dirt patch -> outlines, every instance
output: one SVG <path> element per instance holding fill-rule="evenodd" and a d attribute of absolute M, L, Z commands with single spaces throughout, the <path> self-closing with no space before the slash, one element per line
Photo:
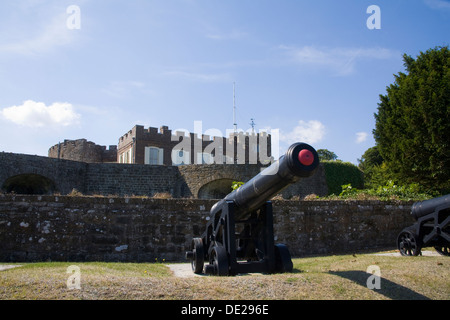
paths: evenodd
<path fill-rule="evenodd" d="M 396 256 L 401 257 L 402 255 L 397 251 L 393 252 L 390 252 L 378 253 L 374 255 L 383 256 Z M 438 252 L 434 251 L 422 251 L 422 256 L 441 256 Z"/>
<path fill-rule="evenodd" d="M 181 263 L 177 264 L 168 264 L 167 267 L 173 272 L 174 276 L 178 277 L 183 278 L 200 277 L 205 275 L 203 275 L 195 274 L 192 270 L 191 264 L 189 263 Z"/>
<path fill-rule="evenodd" d="M 0 271 L 2 271 L 18 267 L 21 267 L 21 265 L 0 265 Z"/>

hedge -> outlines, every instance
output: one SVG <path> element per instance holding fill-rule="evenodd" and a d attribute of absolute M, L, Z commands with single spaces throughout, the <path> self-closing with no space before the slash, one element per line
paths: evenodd
<path fill-rule="evenodd" d="M 355 188 L 362 189 L 364 186 L 364 178 L 363 173 L 358 167 L 353 164 L 348 162 L 336 161 L 321 161 L 323 164 L 325 170 L 325 174 L 328 188 L 328 195 L 339 195 L 342 191 L 342 185 L 350 184 Z"/>

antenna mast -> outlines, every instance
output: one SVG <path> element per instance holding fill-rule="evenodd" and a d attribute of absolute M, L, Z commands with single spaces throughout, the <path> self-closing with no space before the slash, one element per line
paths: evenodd
<path fill-rule="evenodd" d="M 256 132 L 255 131 L 254 129 L 255 125 L 254 118 L 249 119 L 251 120 L 251 123 L 250 124 L 252 128 L 252 133 Z"/>
<path fill-rule="evenodd" d="M 235 96 L 235 82 L 233 82 L 233 119 L 234 133 L 238 132 L 237 131 L 236 114 Z"/>

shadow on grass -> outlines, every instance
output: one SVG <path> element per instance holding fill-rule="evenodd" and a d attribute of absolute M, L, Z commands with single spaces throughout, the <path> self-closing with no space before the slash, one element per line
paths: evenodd
<path fill-rule="evenodd" d="M 429 300 L 431 299 L 410 289 L 389 280 L 385 279 L 381 277 L 380 289 L 371 289 L 389 298 L 395 300 Z M 371 275 L 363 271 L 329 271 L 329 274 L 337 275 L 337 276 L 348 279 L 364 287 L 367 287 L 367 280 Z"/>

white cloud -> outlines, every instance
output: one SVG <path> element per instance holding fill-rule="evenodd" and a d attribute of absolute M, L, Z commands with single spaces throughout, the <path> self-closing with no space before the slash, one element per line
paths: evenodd
<path fill-rule="evenodd" d="M 368 133 L 366 132 L 357 132 L 356 135 L 356 143 L 359 144 L 367 140 L 368 137 Z"/>
<path fill-rule="evenodd" d="M 69 102 L 62 103 L 56 102 L 48 106 L 41 102 L 36 102 L 32 100 L 27 100 L 22 105 L 7 107 L 0 111 L 0 115 L 7 120 L 19 125 L 29 127 L 57 127 L 62 126 L 64 127 L 78 124 L 81 116 L 75 112 L 73 107 Z"/>
<path fill-rule="evenodd" d="M 320 121 L 314 120 L 306 121 L 300 120 L 297 126 L 293 128 L 292 132 L 286 133 L 280 132 L 280 140 L 284 141 L 288 143 L 302 142 L 311 144 L 316 143 L 320 141 L 324 138 L 326 130 L 324 125 Z"/>
<path fill-rule="evenodd" d="M 314 46 L 305 46 L 300 48 L 285 46 L 280 46 L 279 48 L 286 51 L 291 60 L 295 63 L 316 68 L 328 68 L 332 74 L 339 76 L 343 76 L 351 74 L 355 71 L 355 66 L 357 61 L 363 59 L 388 59 L 394 56 L 394 52 L 385 48 L 318 48 Z"/>

